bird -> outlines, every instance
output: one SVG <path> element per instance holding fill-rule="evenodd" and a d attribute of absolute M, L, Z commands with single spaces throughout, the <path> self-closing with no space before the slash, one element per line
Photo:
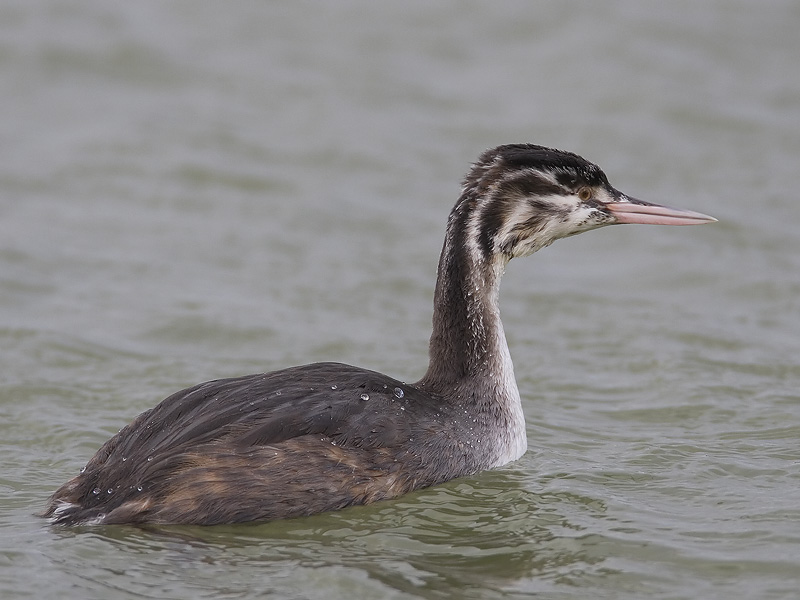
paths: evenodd
<path fill-rule="evenodd" d="M 56 525 L 171 524 L 214 525 L 300 517 L 386 499 L 507 464 L 521 457 L 527 450 L 525 418 L 499 310 L 499 284 L 509 260 L 529 255 L 559 239 L 613 224 L 693 225 L 717 221 L 706 214 L 654 204 L 628 196 L 612 187 L 601 168 L 576 154 L 533 144 L 507 144 L 483 152 L 464 177 L 459 198 L 450 213 L 436 277 L 428 369 L 418 382 L 406 383 L 371 370 L 333 362 L 316 363 L 259 374 L 210 381 L 179 391 L 141 414 L 102 445 L 77 476 L 66 482 L 50 497 L 41 515 Z"/>

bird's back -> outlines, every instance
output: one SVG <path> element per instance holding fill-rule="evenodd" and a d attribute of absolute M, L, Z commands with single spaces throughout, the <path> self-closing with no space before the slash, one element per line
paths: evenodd
<path fill-rule="evenodd" d="M 100 448 L 81 473 L 55 492 L 45 513 L 58 524 L 147 522 L 216 523 L 274 519 L 305 515 L 392 497 L 476 470 L 469 453 L 459 449 L 456 410 L 438 397 L 378 373 L 338 363 L 318 363 L 269 373 L 207 382 L 176 393 L 138 417 Z"/>

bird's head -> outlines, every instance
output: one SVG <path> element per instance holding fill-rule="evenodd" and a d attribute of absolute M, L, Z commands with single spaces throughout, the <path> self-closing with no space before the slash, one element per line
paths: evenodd
<path fill-rule="evenodd" d="M 606 176 L 599 167 L 575 154 L 534 145 L 517 144 L 502 146 L 486 151 L 473 166 L 465 180 L 461 199 L 453 214 L 465 216 L 474 245 L 484 258 L 500 255 L 510 258 L 528 255 L 558 239 L 612 224 L 632 223 L 674 225 L 688 225 L 712 222 L 717 220 L 701 213 L 648 203 L 623 194 L 610 185 Z"/>

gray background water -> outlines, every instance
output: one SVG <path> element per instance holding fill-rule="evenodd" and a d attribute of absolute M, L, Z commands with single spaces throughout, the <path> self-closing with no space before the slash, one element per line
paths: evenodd
<path fill-rule="evenodd" d="M 5 0 L 0 7 L 0 590 L 2 598 L 519 598 L 794 598 L 800 585 L 800 253 L 798 175 L 800 153 L 800 5 L 794 1 L 615 2 L 162 2 Z M 525 140 L 575 151 L 600 164 L 619 189 L 644 199 L 691 208 L 717 216 L 719 224 L 693 228 L 615 227 L 567 240 L 508 267 L 501 305 L 528 421 L 529 453 L 514 465 L 385 503 L 284 523 L 150 531 L 121 527 L 57 531 L 34 516 L 54 488 L 75 474 L 107 436 L 171 392 L 196 382 L 320 360 L 341 360 L 415 381 L 424 371 L 435 268 L 446 218 L 469 162 L 488 146 Z"/>

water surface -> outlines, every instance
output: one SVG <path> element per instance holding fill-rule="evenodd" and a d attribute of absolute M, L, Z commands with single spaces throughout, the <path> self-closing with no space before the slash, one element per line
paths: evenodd
<path fill-rule="evenodd" d="M 800 585 L 800 362 L 800 210 L 794 186 L 800 152 L 800 79 L 794 77 L 800 52 L 800 9 L 789 1 L 490 3 L 275 3 L 15 1 L 0 6 L 0 449 L 0 589 L 4 598 L 526 598 L 794 598 Z M 571 239 L 508 266 L 501 306 L 528 422 L 529 452 L 515 464 L 389 502 L 283 523 L 209 528 L 51 528 L 34 516 L 54 488 L 75 474 L 104 440 L 167 394 L 199 381 L 335 359 L 414 381 L 424 372 L 435 269 L 446 218 L 469 162 L 488 146 L 522 140 L 577 151 L 603 167 L 614 185 L 633 196 L 711 213 L 720 223 L 694 228 L 614 227 Z"/>

